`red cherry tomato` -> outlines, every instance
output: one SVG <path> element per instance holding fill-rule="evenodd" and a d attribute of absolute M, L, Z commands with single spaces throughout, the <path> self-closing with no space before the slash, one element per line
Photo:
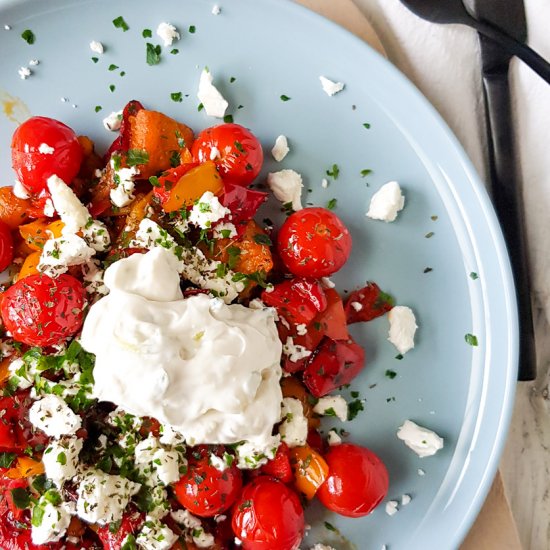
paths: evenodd
<path fill-rule="evenodd" d="M 74 131 L 64 124 L 56 120 L 46 117 L 37 116 L 29 119 L 19 126 L 14 133 L 12 139 L 12 165 L 20 181 L 26 189 L 33 193 L 38 193 L 47 188 L 47 179 L 54 174 L 70 185 L 79 170 L 83 157 L 82 149 Z"/>
<path fill-rule="evenodd" d="M 202 517 L 212 517 L 229 509 L 236 499 L 242 487 L 242 474 L 235 464 L 222 471 L 210 464 L 208 449 L 199 449 L 192 452 L 189 458 L 188 470 L 174 486 L 175 494 L 178 501 L 193 514 Z"/>
<path fill-rule="evenodd" d="M 261 473 L 271 476 L 285 483 L 290 483 L 293 479 L 293 473 L 290 461 L 290 450 L 286 443 L 282 442 L 278 448 L 274 458 L 270 460 L 260 468 Z"/>
<path fill-rule="evenodd" d="M 248 221 L 254 217 L 258 209 L 268 198 L 268 193 L 260 191 L 245 188 L 239 185 L 225 182 L 224 187 L 224 193 L 220 200 L 222 205 L 231 210 L 231 219 L 233 223 L 237 225 L 242 221 Z"/>
<path fill-rule="evenodd" d="M 346 262 L 351 252 L 352 240 L 348 230 L 341 220 L 332 211 L 319 207 L 312 207 L 303 209 L 290 215 L 284 223 L 279 232 L 277 243 L 279 255 L 290 272 L 297 276 L 318 278 L 330 275 L 339 270 Z"/>
<path fill-rule="evenodd" d="M 20 280 L 13 285 L 3 294 L 0 309 L 1 315 L 6 329 L 12 333 L 15 340 L 33 346 L 45 346 L 58 344 L 65 339 L 75 334 L 81 328 L 83 321 L 83 311 L 86 301 L 86 292 L 81 282 L 69 274 L 63 274 L 55 279 L 42 275 L 32 275 Z"/>
<path fill-rule="evenodd" d="M 321 397 L 343 385 L 350 383 L 365 366 L 365 356 L 364 349 L 350 338 L 346 341 L 336 341 L 326 338 L 317 349 L 308 363 L 304 371 L 303 380 L 310 392 L 316 397 Z"/>
<path fill-rule="evenodd" d="M 345 516 L 352 517 L 359 517 L 369 514 L 385 497 L 388 491 L 389 481 L 387 469 L 379 457 L 367 448 L 351 444 L 345 443 L 331 448 L 324 457 L 329 467 L 329 476 L 316 493 L 322 504 L 331 510 Z"/>
<path fill-rule="evenodd" d="M 262 299 L 264 303 L 277 309 L 278 314 L 284 316 L 288 321 L 298 324 L 309 324 L 315 317 L 320 312 L 324 311 L 327 306 L 327 300 L 323 288 L 316 280 L 296 278 L 291 280 L 287 280 L 275 285 L 269 292 L 265 291 L 262 294 Z"/>
<path fill-rule="evenodd" d="M 198 162 L 204 162 L 208 160 L 214 160 L 224 181 L 238 185 L 247 186 L 256 178 L 261 169 L 263 161 L 263 153 L 261 145 L 257 138 L 247 129 L 237 124 L 230 123 L 220 125 L 205 129 L 199 134 L 194 142 L 191 150 L 194 160 Z M 215 158 L 211 158 L 213 148 L 220 154 Z"/>
<path fill-rule="evenodd" d="M 120 550 L 124 547 L 125 540 L 128 535 L 133 534 L 140 530 L 144 522 L 144 516 L 138 512 L 125 512 L 116 530 L 113 530 L 111 525 L 107 524 L 98 528 L 97 530 L 97 534 L 103 545 L 103 550 Z"/>
<path fill-rule="evenodd" d="M 394 301 L 392 297 L 381 290 L 375 282 L 368 282 L 365 287 L 351 293 L 348 297 L 345 304 L 345 311 L 348 324 L 359 322 L 366 322 L 378 317 L 391 310 L 394 305 Z M 355 304 L 360 304 L 360 308 L 356 308 Z"/>
<path fill-rule="evenodd" d="M 13 259 L 13 239 L 11 234 L 10 229 L 4 222 L 0 221 L 0 272 L 5 270 L 8 266 L 9 267 Z"/>
<path fill-rule="evenodd" d="M 265 476 L 259 476 L 245 487 L 233 509 L 232 524 L 234 533 L 242 542 L 242 550 L 292 550 L 298 546 L 303 537 L 305 527 L 304 512 L 297 494 L 291 489 L 278 480 Z"/>

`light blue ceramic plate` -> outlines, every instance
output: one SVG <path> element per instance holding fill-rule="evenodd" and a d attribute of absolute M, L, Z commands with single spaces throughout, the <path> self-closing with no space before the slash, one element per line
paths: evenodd
<path fill-rule="evenodd" d="M 0 93 L 5 115 L 24 116 L 19 100 L 33 113 L 56 117 L 95 139 L 102 150 L 114 136 L 102 127 L 102 118 L 134 97 L 199 129 L 216 123 L 197 109 L 196 91 L 200 70 L 208 65 L 237 122 L 254 129 L 268 152 L 279 133 L 289 137 L 291 152 L 279 166 L 269 157 L 263 173 L 284 167 L 301 172 L 309 189 L 305 201 L 322 205 L 336 197 L 338 213 L 350 227 L 355 241 L 352 259 L 335 279 L 341 291 L 373 280 L 418 314 L 417 347 L 400 362 L 387 338 L 387 319 L 383 318 L 353 330 L 367 348 L 368 366 L 353 386 L 366 400 L 365 409 L 348 427 L 350 439 L 367 445 L 382 456 L 390 471 L 390 500 L 409 493 L 413 501 L 390 518 L 381 507 L 368 518 L 353 520 L 324 516 L 317 507 L 311 511 L 315 526 L 303 547 L 322 540 L 342 549 L 346 544 L 322 523 L 327 520 L 360 549 L 449 549 L 457 547 L 475 518 L 493 478 L 506 433 L 514 392 L 517 357 L 517 324 L 510 268 L 499 227 L 484 188 L 458 143 L 431 106 L 397 70 L 355 37 L 308 11 L 281 0 L 221 0 L 221 15 L 212 15 L 212 0 L 123 1 L 119 0 L 0 0 Z M 365 218 L 370 197 L 380 185 L 395 178 L 402 184 L 408 204 L 395 223 L 387 224 Z M 419 459 L 394 436 L 399 425 L 408 417 L 444 436 L 446 448 L 434 457 Z M 159 38 L 143 39 L 143 28 L 155 29 L 162 20 L 175 24 L 182 34 L 177 55 L 164 48 L 160 65 L 148 66 L 145 60 L 146 41 L 158 44 Z M 12 183 L 9 144 L 15 121 L 0 117 L 0 171 L 4 185 Z M 332 98 L 324 94 L 319 83 L 320 74 L 345 83 L 345 90 Z M 340 175 L 325 190 L 320 183 L 333 164 L 339 165 Z M 19 78 L 18 70 L 32 59 L 40 61 L 26 81 Z M 107 49 L 94 64 L 89 41 L 100 40 Z M 131 29 L 125 33 L 111 21 L 122 14 Z M 29 46 L 20 34 L 30 28 L 37 40 Z M 472 347 L 464 341 L 467 332 L 476 336 L 480 345 Z M 170 93 L 183 92 L 183 102 L 173 102 Z M 399 373 L 393 380 L 384 375 L 387 369 Z M 372 169 L 372 175 L 360 177 L 363 169 Z"/>

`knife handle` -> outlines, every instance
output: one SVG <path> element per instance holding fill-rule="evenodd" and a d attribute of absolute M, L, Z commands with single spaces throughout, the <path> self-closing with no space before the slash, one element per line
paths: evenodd
<path fill-rule="evenodd" d="M 506 52 L 519 58 L 524 62 L 542 78 L 550 84 L 550 64 L 541 56 L 535 51 L 525 44 L 518 41 L 508 34 L 499 28 L 486 22 L 477 20 L 473 18 L 473 25 L 479 33 L 492 40 L 502 47 Z"/>
<path fill-rule="evenodd" d="M 490 190 L 497 215 L 505 237 L 511 262 L 515 284 L 518 308 L 520 337 L 519 348 L 519 362 L 518 381 L 534 380 L 536 376 L 536 353 L 531 301 L 531 287 L 525 229 L 521 179 L 517 175 L 516 157 L 513 138 L 514 134 L 511 112 L 511 101 L 507 66 L 505 70 L 498 70 L 493 73 L 485 72 L 483 76 L 484 92 L 486 108 L 490 179 Z"/>

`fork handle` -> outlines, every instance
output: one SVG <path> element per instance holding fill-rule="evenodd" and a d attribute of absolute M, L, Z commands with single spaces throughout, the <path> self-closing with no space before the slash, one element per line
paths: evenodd
<path fill-rule="evenodd" d="M 490 180 L 490 190 L 497 215 L 500 221 L 507 245 L 514 277 L 518 307 L 520 336 L 518 381 L 534 380 L 536 376 L 536 354 L 531 299 L 531 286 L 525 230 L 523 201 L 521 180 L 517 175 L 516 157 L 513 138 L 514 134 L 512 122 L 510 90 L 508 80 L 508 67 L 483 74 L 484 93 L 486 107 Z"/>
<path fill-rule="evenodd" d="M 472 17 L 472 23 L 478 32 L 498 43 L 502 48 L 510 54 L 516 56 L 524 62 L 543 79 L 550 84 L 550 64 L 534 50 L 525 44 L 518 41 L 497 27 L 483 21 L 479 21 Z"/>

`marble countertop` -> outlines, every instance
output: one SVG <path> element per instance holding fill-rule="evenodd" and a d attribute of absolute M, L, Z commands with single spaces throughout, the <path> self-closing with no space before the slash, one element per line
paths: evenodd
<path fill-rule="evenodd" d="M 538 375 L 536 381 L 519 383 L 510 433 L 501 464 L 501 470 L 505 487 L 517 525 L 522 545 L 525 550 L 542 550 L 550 547 L 550 402 L 549 398 L 550 342 L 548 327 L 550 316 L 550 238 L 548 215 L 550 203 L 550 86 L 515 59 L 511 68 L 511 82 L 514 105 L 519 168 L 522 176 L 533 284 L 535 327 L 537 341 Z M 369 20 L 380 38 L 391 61 L 410 78 L 439 111 L 458 137 L 483 179 L 487 172 L 484 115 L 477 35 L 470 29 L 454 25 L 440 26 L 422 21 L 404 9 L 398 0 L 353 0 Z M 525 0 L 530 45 L 546 58 L 550 60 L 550 33 L 547 28 L 550 17 L 550 3 L 546 0 Z"/>

